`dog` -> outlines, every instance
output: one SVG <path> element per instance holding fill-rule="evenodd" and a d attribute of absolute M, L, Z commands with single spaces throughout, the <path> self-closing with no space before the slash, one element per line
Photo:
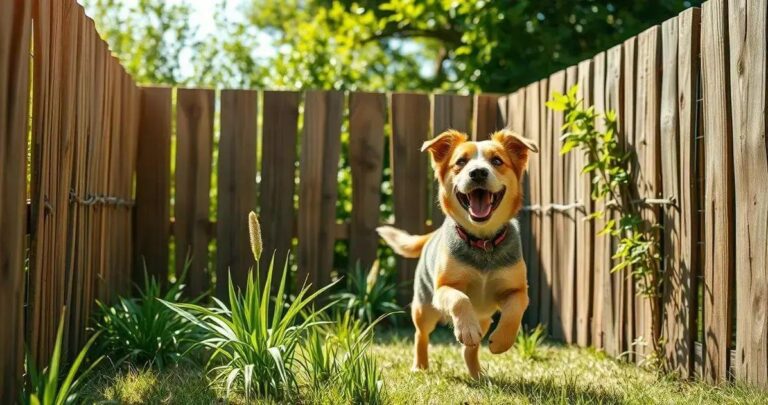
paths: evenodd
<path fill-rule="evenodd" d="M 481 369 L 478 357 L 479 344 L 491 325 L 491 318 L 497 311 L 501 312 L 497 327 L 489 338 L 489 350 L 495 354 L 503 353 L 513 345 L 528 301 L 526 267 L 522 255 L 518 222 L 514 218 L 523 205 L 522 181 L 527 165 L 529 152 L 538 152 L 537 144 L 507 129 L 494 133 L 489 141 L 469 142 L 467 135 L 454 130 L 449 130 L 424 143 L 421 150 L 430 152 L 432 167 L 439 184 L 439 203 L 447 217 L 441 227 L 428 235 L 411 235 L 404 231 L 388 226 L 377 227 L 378 233 L 396 253 L 407 258 L 419 258 L 415 278 L 411 314 L 415 329 L 414 371 L 428 369 L 428 337 L 441 319 L 451 320 L 457 341 L 463 345 L 463 355 L 469 374 L 474 378 L 480 377 Z"/>

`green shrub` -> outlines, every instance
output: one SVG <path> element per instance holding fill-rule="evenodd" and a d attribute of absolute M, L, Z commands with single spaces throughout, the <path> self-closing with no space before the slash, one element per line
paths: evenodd
<path fill-rule="evenodd" d="M 358 318 L 369 324 L 383 315 L 401 312 L 402 308 L 396 302 L 396 284 L 388 282 L 387 278 L 381 276 L 379 263 L 376 259 L 367 275 L 363 271 L 358 263 L 355 268 L 348 276 L 346 290 L 332 295 L 332 299 L 337 301 L 344 312 L 350 312 Z"/>
<path fill-rule="evenodd" d="M 539 324 L 533 329 L 527 332 L 521 328 L 521 329 L 516 338 L 516 345 L 515 345 L 518 355 L 524 359 L 532 360 L 536 360 L 541 357 L 539 348 L 545 339 L 545 332 L 546 330 L 543 325 Z"/>
<path fill-rule="evenodd" d="M 292 397 L 298 390 L 295 367 L 297 349 L 305 340 L 309 331 L 320 322 L 316 319 L 319 311 L 310 310 L 312 302 L 332 285 L 320 289 L 312 294 L 306 285 L 290 303 L 284 299 L 286 276 L 289 272 L 286 263 L 274 302 L 270 305 L 271 287 L 274 264 L 274 257 L 268 269 L 263 289 L 258 278 L 254 281 L 253 272 L 249 272 L 245 291 L 236 291 L 230 277 L 228 285 L 229 306 L 214 298 L 216 306 L 208 308 L 195 304 L 176 304 L 165 301 L 166 305 L 204 330 L 204 337 L 200 344 L 211 349 L 212 354 L 207 365 L 209 376 L 214 384 L 225 387 L 228 395 L 232 392 L 242 393 L 247 400 L 257 397 L 279 400 Z"/>
<path fill-rule="evenodd" d="M 63 309 L 59 324 L 53 353 L 48 366 L 40 372 L 28 353 L 25 360 L 28 383 L 22 394 L 21 403 L 25 404 L 58 405 L 76 403 L 78 398 L 77 390 L 85 376 L 100 362 L 102 358 L 97 359 L 78 377 L 78 372 L 83 364 L 88 351 L 98 337 L 98 333 L 91 337 L 76 357 L 62 381 L 59 374 L 64 371 L 61 357 L 62 351 L 63 332 L 65 320 L 65 310 Z"/>
<path fill-rule="evenodd" d="M 127 362 L 139 367 L 152 366 L 161 370 L 168 366 L 173 365 L 185 360 L 189 360 L 188 353 L 198 339 L 199 335 L 197 326 L 159 301 L 174 302 L 180 300 L 183 289 L 183 276 L 169 287 L 164 294 L 160 283 L 153 277 L 147 276 L 145 271 L 144 289 L 139 289 L 139 298 L 119 298 L 119 302 L 111 307 L 97 301 L 99 308 L 95 328 L 102 333 L 94 346 L 97 352 L 109 358 L 117 365 Z"/>

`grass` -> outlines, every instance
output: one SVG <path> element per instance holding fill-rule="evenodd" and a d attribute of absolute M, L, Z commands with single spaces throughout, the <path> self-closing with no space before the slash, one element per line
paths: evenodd
<path fill-rule="evenodd" d="M 468 378 L 459 350 L 449 330 L 441 329 L 433 335 L 429 371 L 413 373 L 410 369 L 412 358 L 412 334 L 408 330 L 380 332 L 369 352 L 379 361 L 388 403 L 467 403 L 471 404 L 484 403 L 633 403 L 641 404 L 698 403 L 768 403 L 768 393 L 740 385 L 713 386 L 698 382 L 686 382 L 610 358 L 598 351 L 545 343 L 539 348 L 537 360 L 524 359 L 515 349 L 499 356 L 490 354 L 485 345 L 481 352 L 481 361 L 488 375 L 477 382 Z M 124 369 L 118 372 L 97 372 L 85 389 L 85 402 L 113 402 L 130 404 L 149 403 L 208 404 L 222 402 L 222 394 L 207 386 L 203 369 L 180 367 L 160 372 L 149 370 Z M 301 403 L 342 403 L 340 390 L 331 386 L 324 390 L 302 389 Z M 233 397 L 226 399 L 233 403 L 245 403 L 242 398 Z"/>

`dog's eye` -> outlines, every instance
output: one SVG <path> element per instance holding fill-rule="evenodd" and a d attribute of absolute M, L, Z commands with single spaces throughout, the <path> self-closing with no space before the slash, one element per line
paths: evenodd
<path fill-rule="evenodd" d="M 499 157 L 495 157 L 491 159 L 491 163 L 495 166 L 500 166 L 504 163 L 503 162 Z"/>
<path fill-rule="evenodd" d="M 465 166 L 468 161 L 466 158 L 461 158 L 456 161 L 455 165 L 462 167 Z"/>

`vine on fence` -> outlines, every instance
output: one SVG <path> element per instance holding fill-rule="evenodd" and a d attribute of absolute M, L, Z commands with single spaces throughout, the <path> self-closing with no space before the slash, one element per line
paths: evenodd
<path fill-rule="evenodd" d="M 616 262 L 610 272 L 629 271 L 635 282 L 638 294 L 649 300 L 652 317 L 652 346 L 657 355 L 660 350 L 660 327 L 661 311 L 659 303 L 659 296 L 661 277 L 659 246 L 659 225 L 642 218 L 638 203 L 645 203 L 637 198 L 630 167 L 632 152 L 624 150 L 619 140 L 617 118 L 614 111 L 596 112 L 593 106 L 585 107 L 577 96 L 577 86 L 572 86 L 565 95 L 554 91 L 551 100 L 546 103 L 549 109 L 564 112 L 565 120 L 562 130 L 560 155 L 579 149 L 586 155 L 587 161 L 581 172 L 592 176 L 592 200 L 604 202 L 605 209 L 597 209 L 588 215 L 587 220 L 599 218 L 606 220 L 598 235 L 608 235 L 618 238 L 618 244 L 612 258 Z M 605 129 L 601 131 L 596 128 L 597 120 L 603 120 Z M 609 215 L 609 210 L 617 215 Z"/>

